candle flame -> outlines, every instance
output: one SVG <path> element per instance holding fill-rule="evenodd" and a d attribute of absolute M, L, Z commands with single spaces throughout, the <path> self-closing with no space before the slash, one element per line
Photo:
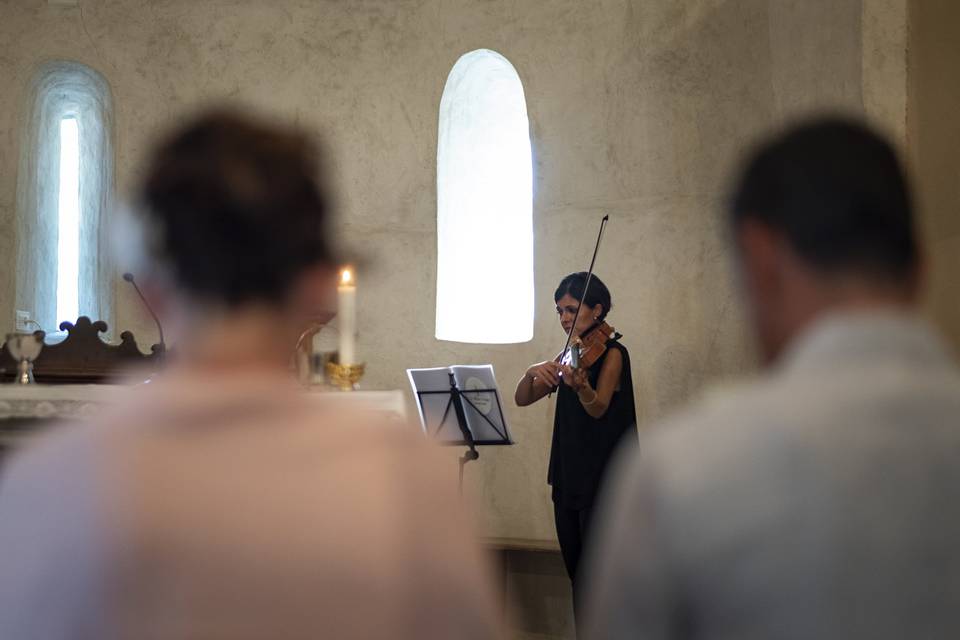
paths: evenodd
<path fill-rule="evenodd" d="M 348 268 L 344 268 L 341 272 L 341 284 L 348 285 L 353 283 L 353 276 L 351 270 Z"/>

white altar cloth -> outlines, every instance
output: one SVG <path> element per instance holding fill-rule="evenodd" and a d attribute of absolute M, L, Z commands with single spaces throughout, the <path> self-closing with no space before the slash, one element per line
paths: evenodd
<path fill-rule="evenodd" d="M 14 418 L 38 418 L 43 419 L 81 417 L 92 415 L 101 407 L 116 402 L 129 387 L 124 385 L 93 384 L 87 385 L 21 385 L 8 384 L 0 386 L 0 420 Z M 406 409 L 402 392 L 398 390 L 379 390 L 343 392 L 311 387 L 305 391 L 319 401 L 362 405 L 401 420 L 406 419 Z"/>

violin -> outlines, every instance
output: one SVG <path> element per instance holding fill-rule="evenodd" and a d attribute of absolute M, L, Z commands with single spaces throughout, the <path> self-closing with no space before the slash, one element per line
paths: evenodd
<path fill-rule="evenodd" d="M 558 358 L 560 364 L 568 365 L 574 368 L 581 368 L 588 369 L 597 362 L 607 349 L 607 341 L 619 339 L 621 335 L 614 328 L 603 321 L 597 321 L 578 336 L 571 339 L 569 348 Z"/>
<path fill-rule="evenodd" d="M 588 368 L 599 359 L 606 350 L 606 344 L 609 339 L 619 337 L 615 330 L 604 322 L 598 321 L 574 339 L 573 333 L 576 323 L 575 321 L 567 334 L 566 344 L 558 357 L 558 362 L 569 365 L 574 368 Z M 610 215 L 606 214 L 602 218 L 594 252 L 590 264 L 583 294 L 578 302 L 577 309 L 573 319 L 578 318 L 584 300 L 587 296 L 593 275 L 593 271 L 601 240 Z"/>

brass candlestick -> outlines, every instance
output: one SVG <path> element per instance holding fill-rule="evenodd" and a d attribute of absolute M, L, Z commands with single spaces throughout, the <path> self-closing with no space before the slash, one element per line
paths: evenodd
<path fill-rule="evenodd" d="M 357 384 L 364 374 L 365 368 L 365 364 L 341 364 L 337 362 L 329 361 L 325 366 L 326 373 L 329 380 L 342 391 L 350 391 L 355 390 Z"/>

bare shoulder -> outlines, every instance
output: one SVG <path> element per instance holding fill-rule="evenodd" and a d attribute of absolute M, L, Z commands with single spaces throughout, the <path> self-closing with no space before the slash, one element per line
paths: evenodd
<path fill-rule="evenodd" d="M 604 362 L 604 368 L 613 367 L 621 367 L 623 362 L 623 357 L 619 348 L 613 347 L 608 347 L 608 352 Z"/>

